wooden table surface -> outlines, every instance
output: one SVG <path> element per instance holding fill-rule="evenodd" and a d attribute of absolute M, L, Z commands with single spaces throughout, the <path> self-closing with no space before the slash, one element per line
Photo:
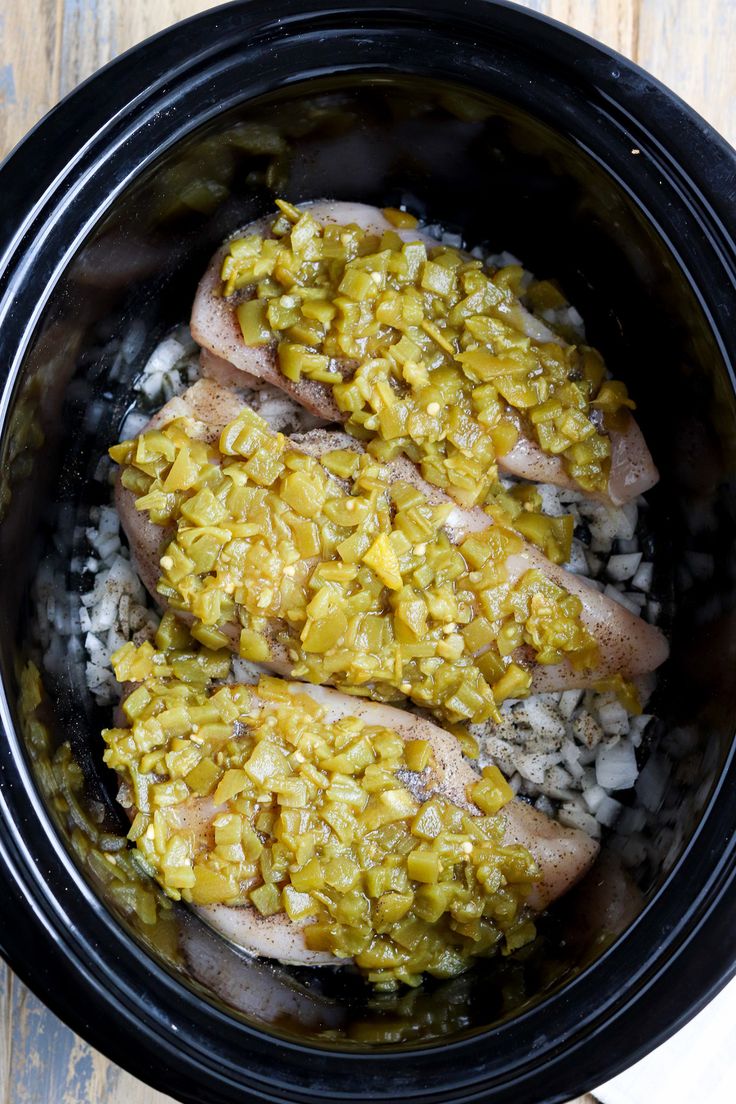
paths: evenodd
<path fill-rule="evenodd" d="M 195 0 L 0 0 L 0 157 L 4 155 L 55 102 L 111 58 L 173 22 L 214 6 Z M 736 0 L 520 0 L 526 6 L 570 24 L 632 58 L 677 92 L 730 140 L 736 144 L 736 67 L 732 58 L 736 37 Z M 93 1050 L 52 1015 L 0 962 L 0 1104 L 163 1104 L 171 1099 L 146 1087 Z"/>

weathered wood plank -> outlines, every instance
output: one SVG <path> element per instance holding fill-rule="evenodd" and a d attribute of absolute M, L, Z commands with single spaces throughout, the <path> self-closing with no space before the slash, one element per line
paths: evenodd
<path fill-rule="evenodd" d="M 124 0 L 61 0 L 63 8 L 61 62 L 61 85 L 63 93 L 70 90 L 110 59 L 175 22 L 214 6 L 209 0 L 159 0 L 155 3 Z"/>
<path fill-rule="evenodd" d="M 733 46 L 736 41 L 736 3 L 731 0 L 583 0 L 516 0 L 525 6 L 569 24 L 631 58 L 662 81 L 692 106 L 732 143 L 736 145 L 736 66 L 733 62 Z"/>
<path fill-rule="evenodd" d="M 641 0 L 569 0 L 516 0 L 520 4 L 567 24 L 632 58 L 636 57 L 639 12 Z"/>
<path fill-rule="evenodd" d="M 0 960 L 0 1015 L 3 1021 L 0 1036 L 0 1104 L 175 1104 L 171 1098 L 148 1087 L 111 1063 L 85 1043 L 48 1011 L 41 1002 L 22 985 Z M 572 1104 L 597 1104 L 593 1096 L 577 1098 Z"/>
<path fill-rule="evenodd" d="M 7 5 L 0 19 L 0 152 L 6 152 L 54 102 L 113 56 L 173 22 L 212 6 L 205 0 L 162 0 L 154 5 L 139 0 L 28 0 Z M 731 140 L 736 142 L 736 68 L 729 53 L 736 38 L 736 4 L 728 0 L 550 0 L 521 0 L 526 6 L 564 21 L 635 59 L 678 92 Z"/>
<path fill-rule="evenodd" d="M 59 53 L 57 0 L 24 0 L 24 3 L 6 3 L 0 13 L 0 157 L 9 151 L 17 142 L 59 98 L 60 57 Z"/>
<path fill-rule="evenodd" d="M 0 1101 L 4 1104 L 172 1104 L 171 1098 L 156 1092 L 120 1069 L 90 1047 L 63 1024 L 0 963 L 0 1014 L 2 1018 L 0 1037 Z"/>
<path fill-rule="evenodd" d="M 736 3 L 732 0 L 641 0 L 637 59 L 639 64 L 663 81 L 720 131 L 732 144 L 736 145 L 736 66 L 733 55 L 736 38 Z"/>

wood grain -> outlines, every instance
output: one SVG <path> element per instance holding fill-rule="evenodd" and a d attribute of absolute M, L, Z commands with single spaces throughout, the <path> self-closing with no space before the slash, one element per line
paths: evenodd
<path fill-rule="evenodd" d="M 672 89 L 704 117 L 732 143 L 736 145 L 736 67 L 733 61 L 733 48 L 736 41 L 736 2 L 732 0 L 516 0 L 525 6 L 568 24 L 613 48 L 635 61 Z"/>
<path fill-rule="evenodd" d="M 46 1009 L 44 1005 L 0 962 L 0 1103 L 5 1104 L 168 1104 L 174 1104 L 171 1098 L 156 1092 L 110 1062 L 89 1046 Z"/>
<path fill-rule="evenodd" d="M 174 22 L 214 6 L 201 0 L 35 0 L 1 0 L 0 5 L 0 156 L 4 155 L 54 103 L 111 58 Z M 635 60 L 679 94 L 728 138 L 736 143 L 736 67 L 731 56 L 736 38 L 736 0 L 522 0 L 525 6 L 569 24 Z M 66 1028 L 0 962 L 0 1104 L 164 1104 L 171 1099 L 152 1090 L 111 1064 Z M 574 1104 L 595 1104 L 589 1095 Z"/>
<path fill-rule="evenodd" d="M 172 23 L 213 6 L 204 0 L 40 0 L 2 0 L 0 7 L 0 155 L 4 155 L 55 102 L 111 58 Z M 736 36 L 736 3 L 732 0 L 522 0 L 525 6 L 569 24 L 629 56 L 675 90 L 731 141 L 736 143 L 736 70 L 731 55 Z"/>

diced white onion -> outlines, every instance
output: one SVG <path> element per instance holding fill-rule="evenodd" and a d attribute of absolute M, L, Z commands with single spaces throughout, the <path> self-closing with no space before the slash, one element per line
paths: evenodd
<path fill-rule="evenodd" d="M 583 689 L 573 689 L 562 692 L 559 702 L 559 711 L 564 718 L 569 720 L 575 711 L 583 695 Z"/>
<path fill-rule="evenodd" d="M 604 733 L 611 736 L 623 736 L 627 734 L 629 729 L 629 714 L 617 699 L 600 705 L 597 711 L 598 719 Z"/>
<path fill-rule="evenodd" d="M 122 422 L 119 438 L 122 441 L 130 439 L 138 435 L 147 423 L 149 419 L 148 415 L 134 411 L 131 411 Z"/>
<path fill-rule="evenodd" d="M 545 773 L 548 767 L 555 765 L 559 762 L 559 754 L 529 754 L 522 752 L 516 754 L 516 766 L 522 777 L 535 784 L 541 786 L 545 781 Z"/>
<path fill-rule="evenodd" d="M 630 742 L 623 740 L 614 745 L 601 745 L 596 758 L 596 779 L 598 784 L 605 789 L 614 791 L 631 788 L 635 783 L 639 773 L 636 761 L 635 750 Z"/>
<path fill-rule="evenodd" d="M 626 581 L 634 577 L 642 559 L 641 551 L 632 553 L 612 555 L 608 560 L 606 567 L 606 573 L 611 580 L 618 582 Z"/>
<path fill-rule="evenodd" d="M 588 565 L 585 554 L 584 546 L 578 540 L 573 540 L 571 547 L 571 552 L 570 557 L 565 566 L 566 570 L 576 574 L 587 575 L 588 569 Z"/>
<path fill-rule="evenodd" d="M 612 827 L 617 822 L 623 807 L 619 802 L 606 793 L 599 804 L 595 815 L 599 823 L 607 827 Z"/>
<path fill-rule="evenodd" d="M 651 588 L 653 580 L 653 564 L 650 562 L 642 562 L 633 577 L 631 586 L 645 593 L 649 592 Z"/>
<path fill-rule="evenodd" d="M 604 734 L 601 726 L 589 712 L 584 711 L 575 718 L 572 727 L 574 732 L 578 739 L 588 748 L 593 748 L 597 746 Z"/>
<path fill-rule="evenodd" d="M 641 745 L 643 734 L 647 726 L 652 719 L 652 715 L 648 714 L 641 714 L 641 715 L 630 718 L 629 725 L 629 737 L 633 745 L 638 748 Z"/>
<path fill-rule="evenodd" d="M 571 774 L 560 765 L 556 764 L 551 766 L 547 769 L 542 787 L 543 792 L 550 797 L 560 800 L 569 798 L 574 790 L 573 779 Z"/>
<path fill-rule="evenodd" d="M 651 600 L 647 604 L 647 619 L 653 624 L 657 623 L 661 614 L 661 603 Z"/>
<path fill-rule="evenodd" d="M 558 816 L 559 822 L 568 827 L 580 829 L 596 840 L 600 837 L 600 827 L 596 819 L 577 804 L 570 802 L 565 802 L 561 807 Z"/>
<path fill-rule="evenodd" d="M 667 785 L 670 770 L 668 761 L 655 751 L 650 756 L 644 765 L 637 781 L 636 790 L 640 802 L 651 812 L 656 812 L 662 804 Z"/>
<path fill-rule="evenodd" d="M 606 792 L 600 785 L 596 784 L 582 793 L 587 806 L 592 814 L 596 814 L 601 803 L 607 795 Z"/>
<path fill-rule="evenodd" d="M 536 809 L 545 815 L 550 817 L 554 817 L 554 806 L 548 797 L 543 794 L 537 798 L 534 804 Z"/>
<path fill-rule="evenodd" d="M 122 340 L 120 350 L 122 358 L 129 364 L 135 363 L 134 362 L 142 350 L 146 335 L 146 328 L 142 319 L 135 319 L 129 326 Z"/>
<path fill-rule="evenodd" d="M 575 743 L 571 740 L 567 740 L 562 744 L 561 751 L 562 759 L 573 778 L 580 779 L 584 773 L 584 768 L 580 761 L 581 751 L 580 745 Z"/>
<path fill-rule="evenodd" d="M 629 600 L 625 595 L 612 584 L 608 584 L 603 591 L 604 595 L 614 600 L 634 614 L 638 614 L 639 610 L 637 605 Z"/>

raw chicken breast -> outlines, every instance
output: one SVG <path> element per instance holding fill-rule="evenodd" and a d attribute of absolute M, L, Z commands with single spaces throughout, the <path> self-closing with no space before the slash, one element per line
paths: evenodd
<path fill-rule="evenodd" d="M 476 815 L 480 811 L 466 799 L 466 786 L 479 777 L 463 756 L 456 738 L 432 722 L 387 705 L 353 697 L 328 688 L 293 682 L 289 687 L 294 694 L 308 694 L 325 709 L 327 722 L 356 716 L 366 724 L 390 728 L 405 740 L 420 739 L 429 741 L 435 762 L 422 773 L 406 772 L 402 779 L 418 800 L 423 801 L 436 793 Z M 535 912 L 543 910 L 572 887 L 591 867 L 598 853 L 598 844 L 580 830 L 564 827 L 522 801 L 514 799 L 501 812 L 506 821 L 505 844 L 520 844 L 529 850 L 537 862 L 541 876 L 527 901 Z M 335 965 L 342 961 L 328 953 L 311 951 L 306 947 L 303 936 L 304 925 L 290 920 L 284 913 L 264 918 L 254 907 L 198 906 L 196 912 L 224 937 L 250 953 L 304 966 Z M 221 810 L 209 799 L 194 800 L 180 808 L 180 824 L 200 836 L 212 834 L 211 821 Z"/>
<path fill-rule="evenodd" d="M 563 690 L 574 687 L 591 685 L 602 678 L 617 673 L 630 678 L 652 671 L 662 664 L 668 655 L 668 642 L 659 630 L 592 587 L 586 580 L 551 563 L 536 548 L 527 544 L 522 553 L 510 557 L 507 564 L 510 577 L 515 580 L 530 568 L 536 568 L 558 585 L 579 597 L 583 605 L 582 621 L 599 644 L 599 665 L 590 672 L 576 672 L 568 664 L 535 666 L 533 678 L 533 691 Z M 153 428 L 185 415 L 199 423 L 197 434 L 208 441 L 215 441 L 226 424 L 237 416 L 244 404 L 234 393 L 209 380 L 202 380 L 166 404 L 148 425 Z M 135 509 L 135 496 L 117 481 L 116 504 L 142 581 L 157 602 L 162 602 L 155 588 L 160 574 L 159 560 L 172 536 L 172 532 L 152 523 L 144 513 Z M 336 447 L 361 451 L 361 444 L 345 434 L 324 430 L 316 430 L 292 437 L 293 447 L 316 457 Z M 454 506 L 444 528 L 451 540 L 458 542 L 469 532 L 484 530 L 494 523 L 481 509 Z M 443 491 L 426 483 L 407 459 L 399 458 L 385 465 L 392 482 L 400 479 L 414 483 L 432 504 L 451 501 Z M 283 675 L 289 675 L 293 667 L 284 647 L 277 638 L 284 622 L 274 620 L 267 635 L 271 646 L 270 668 Z M 224 629 L 235 651 L 238 646 L 240 625 L 233 624 Z"/>
<path fill-rule="evenodd" d="M 625 415 L 625 429 L 610 432 L 611 446 L 611 463 L 607 495 L 591 493 L 588 497 L 609 501 L 614 505 L 622 505 L 651 489 L 659 481 L 659 473 L 654 463 L 641 431 L 631 413 Z M 498 459 L 498 466 L 509 474 L 541 483 L 547 483 L 562 487 L 579 490 L 578 485 L 567 472 L 561 457 L 545 453 L 535 441 L 521 435 L 513 448 Z"/>
<path fill-rule="evenodd" d="M 241 294 L 226 300 L 221 293 L 221 270 L 229 245 L 227 241 L 213 257 L 198 287 L 191 317 L 191 334 L 202 347 L 202 373 L 227 386 L 253 386 L 255 378 L 278 386 L 313 413 L 327 421 L 344 421 L 348 416 L 337 408 L 330 385 L 306 379 L 294 383 L 283 376 L 279 368 L 274 345 L 254 347 L 245 345 L 233 306 L 248 296 Z M 659 475 L 637 423 L 629 414 L 625 430 L 610 433 L 612 450 L 608 497 L 616 506 L 628 501 L 656 485 Z M 416 229 L 395 229 L 378 208 L 358 203 L 321 200 L 301 205 L 321 223 L 354 224 L 377 235 L 391 229 L 406 241 L 422 241 L 431 246 L 439 244 L 436 239 Z M 497 458 L 499 468 L 509 474 L 535 481 L 576 488 L 560 457 L 545 453 L 535 441 L 524 434 L 522 426 L 520 439 L 509 452 Z M 563 344 L 558 335 L 521 305 L 516 305 L 509 312 L 509 320 L 535 341 Z M 256 221 L 243 229 L 242 234 L 258 234 L 269 238 L 271 217 Z M 354 370 L 355 361 L 336 364 L 346 376 Z"/>

